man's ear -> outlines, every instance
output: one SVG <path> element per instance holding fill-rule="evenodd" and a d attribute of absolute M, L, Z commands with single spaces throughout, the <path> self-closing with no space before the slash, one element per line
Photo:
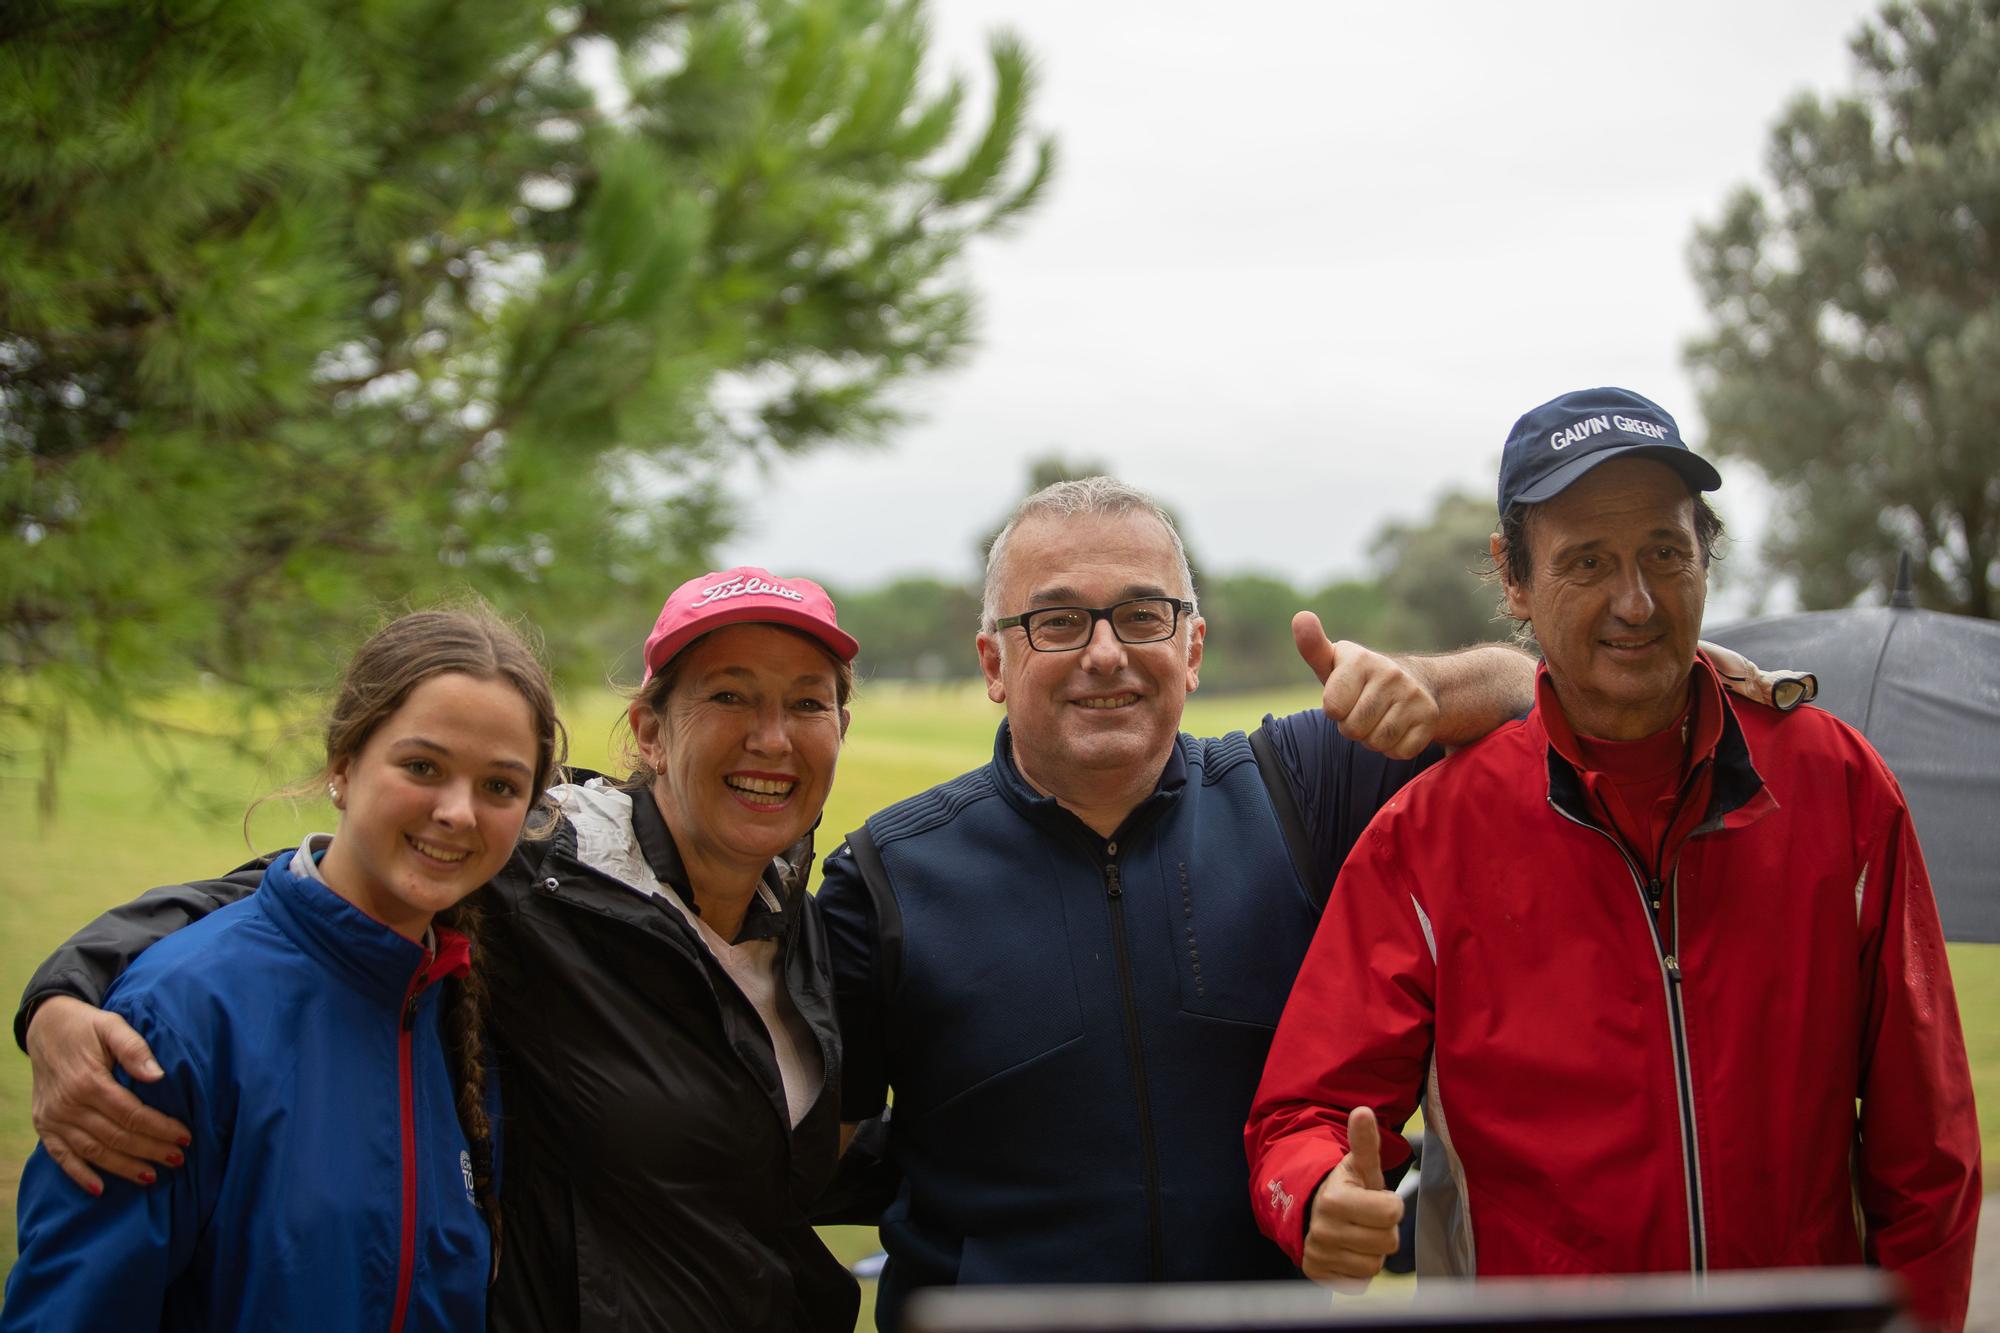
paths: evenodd
<path fill-rule="evenodd" d="M 992 702 L 1005 705 L 1006 693 L 1001 673 L 1001 655 L 998 635 L 982 631 L 976 637 L 976 646 L 987 685 L 987 695 Z"/>
<path fill-rule="evenodd" d="M 1489 552 L 1501 583 L 1509 614 L 1519 621 L 1532 621 L 1531 600 L 1525 587 L 1514 582 L 1510 576 L 1506 546 L 1500 533 L 1496 531 L 1489 536 Z"/>
<path fill-rule="evenodd" d="M 1202 661 L 1205 638 L 1205 620 L 1197 614 L 1189 618 L 1190 632 L 1186 681 L 1186 689 L 1191 693 L 1199 687 L 1199 669 Z"/>

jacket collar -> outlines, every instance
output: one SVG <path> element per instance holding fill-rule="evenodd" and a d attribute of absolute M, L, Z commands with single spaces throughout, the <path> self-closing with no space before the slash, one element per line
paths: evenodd
<path fill-rule="evenodd" d="M 1094 845 L 1106 841 L 1052 797 L 1039 792 L 1020 772 L 1012 756 L 1010 723 L 1003 719 L 996 733 L 992 770 L 1001 795 L 1021 815 L 1047 828 L 1069 832 L 1079 831 Z M 1115 842 L 1127 838 L 1151 822 L 1167 806 L 1177 799 L 1186 785 L 1188 769 L 1185 748 L 1189 737 L 1178 733 L 1152 792 L 1127 815 L 1110 839 Z"/>
<path fill-rule="evenodd" d="M 1704 655 L 1695 655 L 1690 684 L 1697 693 L 1694 734 L 1690 737 L 1689 773 L 1705 763 L 1712 765 L 1707 804 L 1692 833 L 1745 826 L 1778 807 L 1755 766 L 1732 701 Z M 1562 710 L 1545 662 L 1537 669 L 1536 702 L 1530 717 L 1547 744 L 1548 799 L 1567 815 L 1594 825 L 1581 774 L 1582 762 L 1574 731 Z"/>
<path fill-rule="evenodd" d="M 393 1005 L 412 998 L 449 976 L 463 976 L 469 969 L 469 943 L 462 934 L 434 925 L 435 954 L 367 915 L 322 883 L 293 872 L 291 863 L 298 850 L 281 853 L 265 871 L 256 899 L 265 913 L 300 949 L 363 993 L 380 996 Z"/>
<path fill-rule="evenodd" d="M 640 849 L 656 879 L 669 887 L 695 916 L 699 913 L 681 854 L 649 788 L 640 787 L 630 791 L 633 829 Z M 741 926 L 732 943 L 740 944 L 753 940 L 782 938 L 795 908 L 774 864 L 766 867 L 758 892 L 752 897 Z"/>

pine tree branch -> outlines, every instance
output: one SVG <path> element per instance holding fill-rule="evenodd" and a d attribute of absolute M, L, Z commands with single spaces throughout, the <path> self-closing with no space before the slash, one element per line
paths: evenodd
<path fill-rule="evenodd" d="M 73 464 L 78 457 L 85 455 L 108 457 L 115 457 L 123 451 L 128 442 L 128 435 L 122 430 L 113 432 L 97 443 L 86 448 L 59 455 L 35 455 L 33 461 L 34 472 L 38 479 L 63 472 Z M 62 520 L 51 517 L 40 521 L 44 528 L 55 530 L 65 526 Z"/>
<path fill-rule="evenodd" d="M 417 127 L 411 137 L 422 138 L 452 134 L 469 127 L 477 116 L 480 105 L 490 99 L 511 97 L 545 58 L 595 30 L 595 21 L 585 12 L 572 27 L 550 34 L 513 67 L 471 90 L 439 116 L 427 124 Z"/>
<path fill-rule="evenodd" d="M 164 18 L 156 13 L 152 37 L 138 67 L 131 76 L 118 102 L 121 109 L 128 109 L 149 76 L 155 64 L 169 34 L 176 31 Z"/>

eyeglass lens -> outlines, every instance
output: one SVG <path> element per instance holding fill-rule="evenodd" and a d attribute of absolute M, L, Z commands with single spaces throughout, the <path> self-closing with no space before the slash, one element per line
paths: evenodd
<path fill-rule="evenodd" d="M 1120 603 L 1099 613 L 1110 620 L 1115 636 L 1122 641 L 1133 644 L 1158 641 L 1170 638 L 1176 629 L 1178 608 L 1170 598 L 1142 598 Z M 1046 608 L 1032 613 L 1026 619 L 1031 646 L 1044 651 L 1064 651 L 1079 648 L 1088 642 L 1098 617 L 1090 608 Z"/>

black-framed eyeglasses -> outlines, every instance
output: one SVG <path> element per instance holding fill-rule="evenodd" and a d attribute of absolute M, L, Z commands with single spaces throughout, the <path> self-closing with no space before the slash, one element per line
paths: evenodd
<path fill-rule="evenodd" d="M 1143 644 L 1171 639 L 1176 631 L 1180 616 L 1193 614 L 1196 605 L 1191 601 L 1166 597 L 1144 597 L 1125 600 L 1109 607 L 1095 608 L 1060 606 L 1039 608 L 995 621 L 996 631 L 1019 626 L 1025 630 L 1030 648 L 1043 652 L 1064 652 L 1080 650 L 1089 642 L 1099 621 L 1108 621 L 1116 638 L 1127 644 Z"/>

